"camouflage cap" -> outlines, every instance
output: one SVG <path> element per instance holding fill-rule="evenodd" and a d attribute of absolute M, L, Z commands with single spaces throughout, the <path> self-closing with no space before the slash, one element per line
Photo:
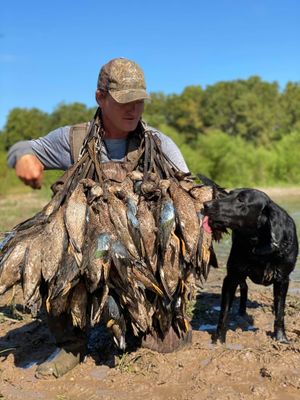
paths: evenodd
<path fill-rule="evenodd" d="M 104 65 L 101 69 L 98 77 L 97 88 L 102 91 L 109 92 L 113 99 L 119 103 L 126 103 L 138 100 L 149 99 L 150 97 L 146 91 L 146 86 L 143 71 L 139 65 L 132 61 L 124 58 L 115 58 Z"/>

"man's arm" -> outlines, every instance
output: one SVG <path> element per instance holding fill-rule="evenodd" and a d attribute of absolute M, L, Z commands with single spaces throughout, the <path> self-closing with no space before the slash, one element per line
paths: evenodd
<path fill-rule="evenodd" d="M 62 127 L 51 132 L 47 135 L 36 140 L 24 141 L 19 142 L 13 145 L 9 150 L 7 159 L 8 165 L 16 170 L 16 175 L 26 184 L 36 189 L 41 187 L 44 169 L 60 169 L 65 170 L 70 167 L 72 163 L 70 151 L 69 136 L 70 127 Z"/>
<path fill-rule="evenodd" d="M 17 177 L 21 180 L 27 185 L 31 186 L 34 189 L 41 189 L 44 173 L 44 166 L 35 155 L 30 154 L 26 154 L 19 158 L 15 165 L 15 169 Z"/>
<path fill-rule="evenodd" d="M 152 131 L 157 134 L 161 141 L 161 146 L 163 151 L 168 157 L 175 165 L 178 169 L 184 172 L 189 172 L 188 166 L 187 165 L 181 152 L 178 147 L 172 139 L 161 132 L 155 129 Z"/>

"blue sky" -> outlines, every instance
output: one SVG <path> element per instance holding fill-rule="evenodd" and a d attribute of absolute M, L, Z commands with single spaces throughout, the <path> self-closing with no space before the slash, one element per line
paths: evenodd
<path fill-rule="evenodd" d="M 282 89 L 288 81 L 300 82 L 300 0 L 184 0 L 153 0 L 149 1 L 137 0 L 86 0 L 82 1 L 68 0 L 1 0 L 0 5 L 0 129 L 4 126 L 9 111 L 16 107 L 29 108 L 35 107 L 50 113 L 61 103 L 81 102 L 90 107 L 95 105 L 94 95 L 99 67 L 112 58 L 121 56 L 133 59 L 143 67 L 149 92 L 180 93 L 187 85 L 200 85 L 204 88 L 221 80 L 245 79 L 255 74 L 267 81 L 277 81 Z"/>

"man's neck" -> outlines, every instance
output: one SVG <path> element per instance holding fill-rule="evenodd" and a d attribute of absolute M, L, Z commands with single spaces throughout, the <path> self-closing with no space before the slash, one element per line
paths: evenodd
<path fill-rule="evenodd" d="M 104 138 L 107 139 L 127 139 L 129 132 L 112 132 L 104 128 L 105 134 Z"/>
<path fill-rule="evenodd" d="M 105 138 L 108 139 L 125 139 L 128 137 L 129 133 L 118 129 L 110 124 L 111 123 L 103 118 L 103 126 L 105 133 Z"/>

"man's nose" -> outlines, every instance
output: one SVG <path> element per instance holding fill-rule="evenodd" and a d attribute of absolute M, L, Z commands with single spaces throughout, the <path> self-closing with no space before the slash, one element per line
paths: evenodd
<path fill-rule="evenodd" d="M 135 112 L 137 109 L 137 103 L 135 102 L 129 102 L 131 103 L 127 103 L 126 106 L 126 111 L 129 112 Z"/>

